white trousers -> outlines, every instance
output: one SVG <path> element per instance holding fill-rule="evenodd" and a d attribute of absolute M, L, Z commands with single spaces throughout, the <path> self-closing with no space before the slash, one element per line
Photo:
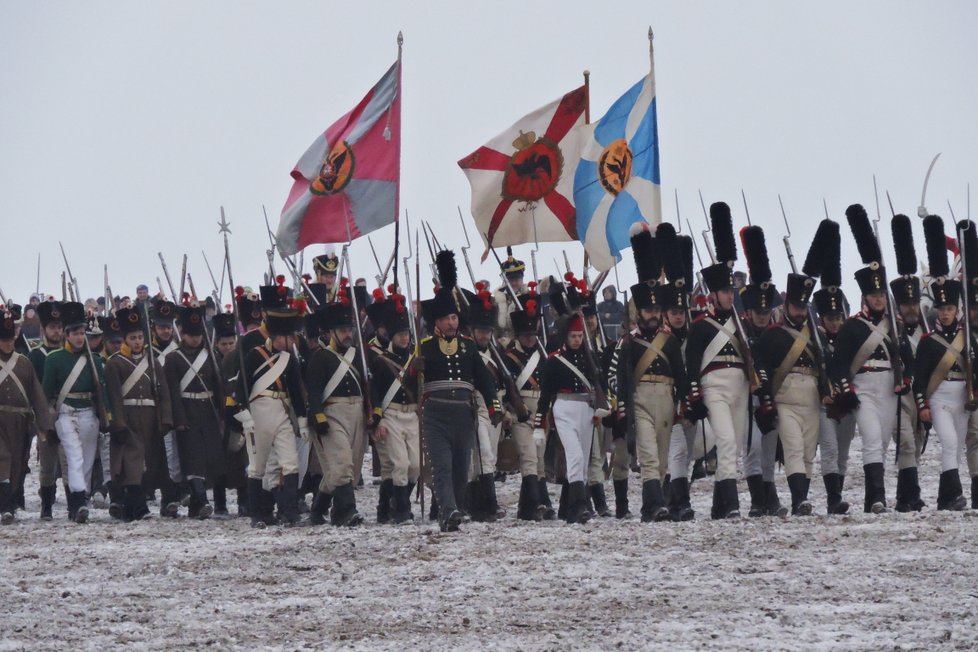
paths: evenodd
<path fill-rule="evenodd" d="M 894 434 L 898 397 L 894 392 L 894 383 L 893 374 L 888 371 L 859 373 L 854 377 L 853 384 L 860 403 L 855 416 L 862 443 L 863 464 L 883 463 L 885 453 Z"/>
<path fill-rule="evenodd" d="M 705 404 L 709 413 L 708 419 L 716 440 L 717 454 L 717 469 L 715 480 L 719 481 L 737 478 L 737 453 L 745 448 L 748 423 L 749 386 L 742 370 L 737 368 L 727 368 L 712 371 L 703 377 L 701 383 Z"/>
<path fill-rule="evenodd" d="M 498 452 L 498 446 L 502 431 L 502 424 L 493 426 L 489 418 L 488 411 L 480 394 L 477 400 L 477 446 L 473 446 L 470 466 L 469 481 L 475 480 L 480 474 L 495 474 Z"/>
<path fill-rule="evenodd" d="M 941 444 L 942 471 L 956 470 L 959 466 L 961 453 L 963 448 L 968 425 L 968 413 L 964 408 L 967 398 L 966 383 L 962 381 L 943 381 L 937 387 L 929 400 L 933 426 Z"/>
<path fill-rule="evenodd" d="M 827 416 L 824 406 L 819 412 L 819 433 L 818 442 L 821 470 L 822 475 L 835 474 L 846 475 L 851 443 L 855 433 L 856 422 L 854 412 L 842 417 L 838 422 Z"/>
<path fill-rule="evenodd" d="M 68 485 L 71 492 L 90 491 L 90 481 L 95 458 L 98 450 L 99 421 L 94 408 L 76 409 L 63 404 L 59 410 L 55 426 L 66 458 Z"/>
<path fill-rule="evenodd" d="M 592 422 L 594 410 L 588 403 L 581 401 L 556 399 L 552 409 L 554 425 L 564 449 L 566 465 L 567 482 L 586 482 L 586 475 L 592 443 L 596 430 Z"/>
<path fill-rule="evenodd" d="M 183 476 L 178 452 L 176 435 L 175 431 L 171 430 L 164 435 L 164 444 L 166 455 L 167 466 L 170 478 L 173 482 L 178 483 L 183 481 Z"/>
<path fill-rule="evenodd" d="M 247 439 L 247 444 L 249 460 L 248 477 L 254 479 L 263 479 L 270 453 L 274 449 L 283 476 L 298 473 L 298 462 L 295 444 L 295 433 L 287 411 L 281 399 L 266 397 L 259 397 L 250 402 L 250 409 L 254 422 L 255 430 Z"/>

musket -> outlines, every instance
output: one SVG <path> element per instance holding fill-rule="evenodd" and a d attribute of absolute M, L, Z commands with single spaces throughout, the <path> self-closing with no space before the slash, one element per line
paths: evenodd
<path fill-rule="evenodd" d="M 182 302 L 183 294 L 177 295 L 171 280 L 165 260 L 161 252 L 158 252 L 158 254 L 166 280 L 173 298 L 173 302 L 178 304 Z M 178 329 L 173 329 L 174 336 L 179 343 L 182 340 Z M 150 344 L 152 344 L 151 340 Z"/>
<path fill-rule="evenodd" d="M 80 297 L 81 295 L 77 280 L 77 279 L 73 274 L 70 268 L 63 245 L 60 241 L 59 244 L 65 265 L 66 272 L 69 278 L 68 279 L 74 288 L 76 295 Z"/>
<path fill-rule="evenodd" d="M 263 203 L 262 208 L 267 232 L 271 248 L 266 250 L 266 255 L 268 260 L 270 284 L 274 282 L 276 275 L 274 267 L 274 262 L 275 252 L 277 248 L 277 243 L 274 235 L 270 227 L 267 211 Z"/>
<path fill-rule="evenodd" d="M 223 235 L 227 276 L 230 288 L 231 305 L 236 325 L 241 323 L 238 304 L 235 294 L 235 285 L 233 279 L 229 249 L 229 241 L 228 236 L 231 232 L 229 228 L 229 223 L 226 219 L 224 207 L 220 206 L 221 219 L 219 223 L 219 232 Z M 245 390 L 245 394 L 239 401 L 246 409 L 249 405 L 250 389 L 244 362 L 244 351 L 240 339 L 236 346 L 239 366 L 239 375 Z"/>
<path fill-rule="evenodd" d="M 973 353 L 971 321 L 970 316 L 971 299 L 968 284 L 968 267 L 969 263 L 967 259 L 965 239 L 965 232 L 974 226 L 969 221 L 964 229 L 956 227 L 956 235 L 962 262 L 962 274 L 964 291 L 962 293 L 964 319 L 963 317 L 965 336 L 964 368 L 967 396 L 965 406 L 967 410 L 974 411 L 978 405 L 974 393 L 973 370 Z M 952 217 L 957 225 L 953 212 L 948 201 Z"/>
<path fill-rule="evenodd" d="M 406 210 L 405 212 L 408 250 L 408 254 L 403 259 L 403 273 L 405 286 L 406 308 L 408 313 L 411 330 L 411 334 L 416 344 L 419 340 L 419 332 L 415 317 L 415 312 L 412 299 L 412 289 L 408 261 L 416 255 L 415 249 L 411 242 L 411 234 L 409 218 Z M 415 235 L 417 239 L 417 233 Z"/>
<path fill-rule="evenodd" d="M 66 276 L 65 272 L 61 273 L 62 297 L 62 302 L 67 301 L 67 289 Z"/>
<path fill-rule="evenodd" d="M 104 293 L 105 301 L 104 316 L 108 317 L 114 314 L 112 294 L 109 284 L 107 268 L 107 264 L 104 264 Z"/>
<path fill-rule="evenodd" d="M 429 252 L 430 261 L 429 266 L 433 282 L 439 283 L 438 278 L 437 270 L 435 262 L 436 256 L 429 235 L 426 223 L 422 219 L 421 224 L 422 232 L 424 233 L 427 247 Z M 420 286 L 420 277 L 417 282 Z"/>
<path fill-rule="evenodd" d="M 816 322 L 811 302 L 808 302 L 806 319 L 810 330 L 812 339 L 816 345 L 819 379 L 818 377 L 820 391 L 823 397 L 831 396 L 831 389 L 828 377 L 826 361 L 826 349 Z M 782 239 L 791 269 L 794 274 L 798 273 L 794 255 L 790 243 L 791 231 L 781 196 L 778 193 L 778 198 L 786 231 Z"/>
<path fill-rule="evenodd" d="M 161 406 L 160 397 L 160 388 L 159 381 L 156 370 L 155 353 L 151 342 L 144 342 L 144 349 L 149 360 L 149 366 L 151 385 L 151 389 L 154 402 L 157 406 Z M 148 326 L 150 319 L 148 301 L 144 301 L 142 305 L 144 317 Z M 156 418 L 157 427 L 159 432 L 163 432 L 161 414 L 160 409 L 158 409 L 154 411 Z"/>
<path fill-rule="evenodd" d="M 167 297 L 166 296 L 161 280 L 159 276 L 156 277 L 156 278 L 158 286 L 158 291 L 161 298 L 165 299 Z"/>
<path fill-rule="evenodd" d="M 894 380 L 894 387 L 900 387 L 903 383 L 903 367 L 900 349 L 900 340 L 906 339 L 906 334 L 899 331 L 895 313 L 896 305 L 892 292 L 887 285 L 886 295 L 887 299 L 887 307 L 886 311 L 891 332 L 893 337 L 890 357 Z M 894 432 L 895 450 L 895 464 L 899 464 L 900 439 L 902 435 L 902 397 L 898 396 L 896 411 L 896 427 Z M 878 226 L 881 216 L 877 183 L 875 173 L 873 180 L 877 217 L 873 222 L 873 230 L 877 245 L 882 255 L 882 249 Z"/>
<path fill-rule="evenodd" d="M 295 287 L 302 288 L 306 296 L 313 303 L 306 302 L 306 311 L 310 314 L 315 311 L 313 306 L 319 307 L 319 301 L 311 290 L 305 278 L 301 276 L 293 261 L 288 257 L 280 256 L 293 279 Z M 277 240 L 272 232 L 268 231 L 269 236 L 272 241 L 274 246 L 281 252 L 281 248 L 277 246 Z"/>
<path fill-rule="evenodd" d="M 416 412 L 420 431 L 422 431 L 422 439 L 419 454 L 419 461 L 420 471 L 418 481 L 418 489 L 420 498 L 421 514 L 422 522 L 425 515 L 425 488 L 424 484 L 425 454 L 426 449 L 423 430 L 424 378 L 424 368 L 422 364 L 418 369 L 418 396 Z M 415 274 L 417 281 L 415 290 L 418 310 L 414 311 L 415 349 L 415 360 L 421 360 L 421 344 L 419 336 L 421 329 L 419 312 L 421 303 L 419 235 L 415 230 L 415 244 L 412 250 L 415 258 Z M 410 296 L 407 301 L 410 303 Z M 410 241 L 410 231 L 408 237 Z"/>
<path fill-rule="evenodd" d="M 383 288 L 386 283 L 386 280 L 388 276 L 396 258 L 396 254 L 393 250 L 386 266 L 382 266 L 380 262 L 370 237 L 368 235 L 368 243 L 378 268 L 378 274 L 376 277 L 378 287 Z"/>
<path fill-rule="evenodd" d="M 2 302 L 2 305 L 6 306 L 9 305 L 6 297 L 4 293 L 3 292 L 2 288 L 0 288 L 0 302 Z"/>
<path fill-rule="evenodd" d="M 223 312 L 221 302 L 218 283 L 214 275 L 206 255 L 203 250 L 201 252 L 214 288 L 212 292 L 212 296 L 214 299 L 217 312 L 221 313 Z"/>
<path fill-rule="evenodd" d="M 372 415 L 370 385 L 370 374 L 367 362 L 367 354 L 360 317 L 360 310 L 357 302 L 355 289 L 351 282 L 349 289 L 349 296 L 353 313 L 354 329 L 357 340 L 358 351 L 361 363 L 361 369 L 363 373 L 362 401 L 364 412 L 368 421 Z M 349 279 L 354 279 L 348 253 L 349 242 L 342 247 L 342 259 Z"/>
<path fill-rule="evenodd" d="M 702 237 L 712 265 L 717 262 L 714 253 L 713 244 L 710 240 L 709 235 L 712 230 L 712 225 L 709 219 L 709 216 L 701 190 L 698 190 L 698 193 L 705 219 L 706 220 L 707 228 L 701 232 Z M 700 265 L 702 268 L 702 259 L 700 259 Z M 697 256 L 699 259 L 698 247 L 697 249 Z"/>
<path fill-rule="evenodd" d="M 210 331 L 205 323 L 204 328 L 204 339 L 215 374 L 216 383 L 223 383 L 224 381 L 213 344 L 213 340 Z M 215 414 L 217 424 L 220 428 L 225 425 L 225 420 L 222 415 L 221 411 L 211 397 L 209 401 Z M 190 290 L 192 299 L 197 300 L 197 294 L 189 271 L 186 277 Z M 195 373 L 205 387 L 206 385 L 201 377 L 199 373 Z"/>
<path fill-rule="evenodd" d="M 494 329 L 490 329 L 490 339 L 488 348 L 498 368 L 504 382 L 510 402 L 513 406 L 520 420 L 524 420 L 530 414 L 521 395 L 514 378 L 504 361 L 495 337 Z M 474 288 L 477 282 L 473 271 L 468 253 L 471 246 L 463 220 L 462 225 L 466 240 L 466 245 L 461 247 L 464 260 Z M 467 309 L 469 306 L 469 300 L 463 291 L 458 292 Z"/>
<path fill-rule="evenodd" d="M 185 292 L 186 285 L 187 267 L 187 254 L 184 254 L 182 262 L 180 284 L 180 291 L 179 298 L 174 300 L 176 302 L 182 302 Z"/>

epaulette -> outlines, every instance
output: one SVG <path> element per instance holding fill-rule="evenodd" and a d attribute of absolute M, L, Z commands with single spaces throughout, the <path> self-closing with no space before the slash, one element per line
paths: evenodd
<path fill-rule="evenodd" d="M 561 349 L 558 349 L 548 354 L 547 358 L 552 358 L 557 356 L 561 353 Z"/>

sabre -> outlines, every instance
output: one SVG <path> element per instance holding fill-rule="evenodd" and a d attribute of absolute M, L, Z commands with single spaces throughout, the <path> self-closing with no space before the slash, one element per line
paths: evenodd
<path fill-rule="evenodd" d="M 70 268 L 63 245 L 60 241 L 59 244 L 65 265 L 65 267 L 67 274 L 76 294 L 80 297 L 80 291 L 78 285 L 77 278 L 73 274 Z"/>
<path fill-rule="evenodd" d="M 107 263 L 104 266 L 104 277 L 105 307 L 103 311 L 103 316 L 107 317 L 114 314 L 112 294 L 109 284 L 107 268 Z"/>
<path fill-rule="evenodd" d="M 930 329 L 922 309 L 918 301 L 918 322 L 921 328 L 923 334 L 929 334 Z M 895 211 L 889 191 L 887 189 L 886 195 L 891 211 L 891 217 L 895 217 L 896 215 Z M 953 216 L 953 210 L 952 212 L 952 218 Z"/>
<path fill-rule="evenodd" d="M 748 224 L 748 226 L 752 226 L 750 215 L 746 198 L 743 188 L 741 190 L 742 198 L 745 210 L 746 217 Z M 779 199 L 780 201 L 780 194 Z"/>
<path fill-rule="evenodd" d="M 923 185 L 920 204 L 917 213 L 921 219 L 927 216 L 928 212 L 925 206 L 926 195 L 930 177 L 936 163 L 941 154 L 939 151 L 932 160 L 928 168 Z"/>
<path fill-rule="evenodd" d="M 274 282 L 276 275 L 274 267 L 274 259 L 277 246 L 277 242 L 270 227 L 267 211 L 263 203 L 262 208 L 271 249 L 266 250 L 266 255 L 268 259 L 270 282 Z"/>

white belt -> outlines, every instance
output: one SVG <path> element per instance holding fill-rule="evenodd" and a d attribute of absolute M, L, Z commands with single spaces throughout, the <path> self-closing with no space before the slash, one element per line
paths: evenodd
<path fill-rule="evenodd" d="M 361 396 L 350 396 L 346 397 L 332 397 L 328 399 L 325 403 L 326 406 L 337 404 L 353 404 L 362 403 L 363 397 Z"/>
<path fill-rule="evenodd" d="M 141 398 L 143 399 L 123 399 L 123 406 L 142 406 L 155 407 L 156 405 L 155 401 L 152 399 Z"/>
<path fill-rule="evenodd" d="M 862 368 L 870 368 L 888 370 L 886 369 L 891 369 L 891 365 L 890 361 L 886 360 L 881 360 L 874 359 L 868 360 L 862 365 Z"/>
<path fill-rule="evenodd" d="M 565 400 L 590 403 L 591 399 L 591 395 L 588 393 L 557 393 L 555 399 L 556 400 Z"/>
<path fill-rule="evenodd" d="M 385 411 L 393 410 L 407 413 L 411 413 L 415 412 L 417 408 L 417 404 L 412 404 L 392 403 L 388 405 Z"/>
<path fill-rule="evenodd" d="M 269 390 L 265 390 L 258 393 L 257 396 L 262 397 L 267 397 L 275 399 L 280 399 L 287 400 L 290 398 L 288 392 Z"/>
<path fill-rule="evenodd" d="M 540 390 L 521 390 L 519 393 L 521 397 L 526 398 L 540 398 Z"/>
<path fill-rule="evenodd" d="M 92 392 L 70 392 L 66 395 L 66 399 L 83 400 L 92 400 Z"/>
<path fill-rule="evenodd" d="M 181 392 L 181 398 L 192 400 L 210 400 L 213 396 L 213 392 L 209 391 L 204 392 Z"/>

